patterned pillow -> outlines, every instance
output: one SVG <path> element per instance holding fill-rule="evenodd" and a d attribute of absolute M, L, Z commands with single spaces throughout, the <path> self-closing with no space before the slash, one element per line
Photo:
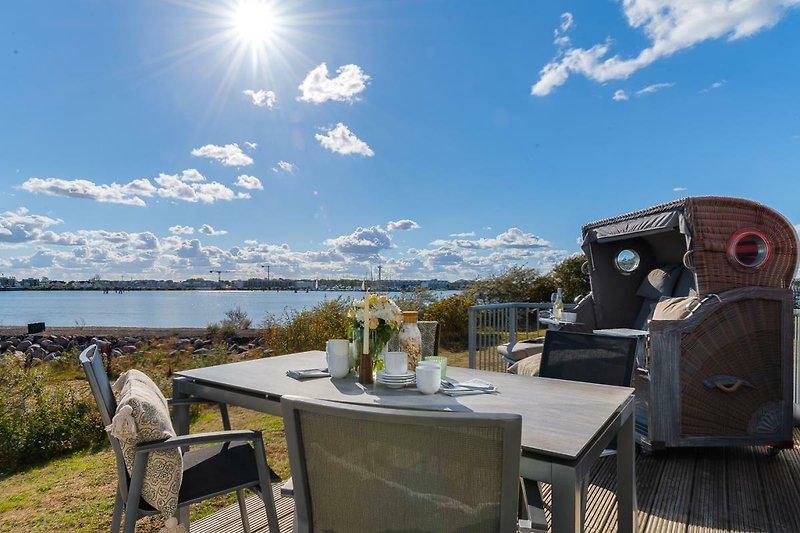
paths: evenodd
<path fill-rule="evenodd" d="M 119 394 L 117 410 L 111 424 L 105 429 L 113 436 L 119 440 L 128 472 L 132 471 L 135 454 L 135 446 L 140 443 L 154 441 L 161 441 L 175 436 L 169 413 L 168 405 L 161 391 L 149 377 L 140 371 L 132 369 L 122 375 L 111 388 Z M 183 461 L 180 449 L 169 449 L 149 453 L 143 484 L 142 496 L 146 502 L 167 517 L 171 517 L 177 509 L 178 497 L 182 479 Z"/>

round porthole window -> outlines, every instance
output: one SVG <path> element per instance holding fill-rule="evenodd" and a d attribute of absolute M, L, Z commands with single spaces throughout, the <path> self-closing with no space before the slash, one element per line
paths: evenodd
<path fill-rule="evenodd" d="M 753 268 L 757 268 L 765 264 L 771 254 L 771 247 L 766 237 L 762 232 L 752 229 L 745 229 L 737 232 L 730 238 L 727 249 L 727 253 L 730 260 L 735 264 L 744 267 Z"/>
<path fill-rule="evenodd" d="M 640 256 L 635 250 L 629 249 L 621 249 L 614 258 L 615 267 L 621 272 L 627 274 L 631 273 L 639 267 L 640 263 Z"/>

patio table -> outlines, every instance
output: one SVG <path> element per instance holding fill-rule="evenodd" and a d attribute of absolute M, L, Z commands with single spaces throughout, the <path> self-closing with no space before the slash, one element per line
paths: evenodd
<path fill-rule="evenodd" d="M 585 503 L 582 493 L 584 482 L 589 476 L 591 467 L 614 436 L 619 435 L 617 465 L 618 531 L 632 533 L 635 529 L 636 505 L 634 456 L 633 389 L 476 370 L 448 366 L 447 377 L 460 381 L 477 378 L 491 382 L 497 386 L 499 393 L 452 397 L 441 394 L 423 395 L 413 389 L 390 389 L 380 384 L 362 386 L 352 377 L 341 379 L 322 378 L 299 381 L 286 376 L 286 370 L 325 367 L 325 353 L 320 350 L 177 372 L 173 384 L 173 397 L 178 398 L 194 396 L 281 416 L 280 399 L 285 394 L 346 403 L 397 408 L 485 413 L 516 413 L 522 415 L 522 426 L 520 475 L 525 478 L 552 484 L 552 525 L 554 533 L 583 531 Z M 187 407 L 174 410 L 176 429 L 179 433 L 188 431 L 189 414 Z"/>

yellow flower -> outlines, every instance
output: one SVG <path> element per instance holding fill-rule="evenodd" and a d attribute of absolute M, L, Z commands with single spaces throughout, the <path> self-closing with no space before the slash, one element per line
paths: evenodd
<path fill-rule="evenodd" d="M 369 323 L 369 328 L 374 330 L 375 328 L 376 330 L 379 324 L 379 319 L 377 318 L 370 318 Z"/>

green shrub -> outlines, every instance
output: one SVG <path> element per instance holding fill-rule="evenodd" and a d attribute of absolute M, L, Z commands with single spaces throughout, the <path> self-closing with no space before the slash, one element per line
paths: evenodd
<path fill-rule="evenodd" d="M 399 297 L 394 299 L 395 303 L 404 311 L 417 311 L 422 315 L 427 308 L 429 306 L 436 301 L 436 296 L 428 289 L 419 288 L 413 291 L 405 292 Z"/>
<path fill-rule="evenodd" d="M 324 350 L 326 340 L 337 338 L 347 338 L 347 328 L 349 321 L 346 315 L 347 311 L 351 304 L 349 299 L 339 298 L 333 300 L 323 301 L 309 310 L 286 310 L 281 318 L 268 314 L 263 323 L 266 346 L 274 350 L 275 355 L 279 355 L 310 350 Z"/>
<path fill-rule="evenodd" d="M 48 367 L 44 366 L 26 369 L 11 357 L 5 357 L 0 360 L 0 390 L 4 391 L 0 397 L 0 475 L 4 475 L 26 466 L 69 453 L 102 444 L 106 438 L 98 410 L 85 382 L 47 382 Z"/>
<path fill-rule="evenodd" d="M 424 319 L 438 321 L 440 325 L 440 343 L 442 347 L 454 351 L 462 351 L 467 348 L 468 338 L 468 307 L 476 303 L 473 298 L 462 295 L 452 295 L 431 304 L 424 313 Z"/>

